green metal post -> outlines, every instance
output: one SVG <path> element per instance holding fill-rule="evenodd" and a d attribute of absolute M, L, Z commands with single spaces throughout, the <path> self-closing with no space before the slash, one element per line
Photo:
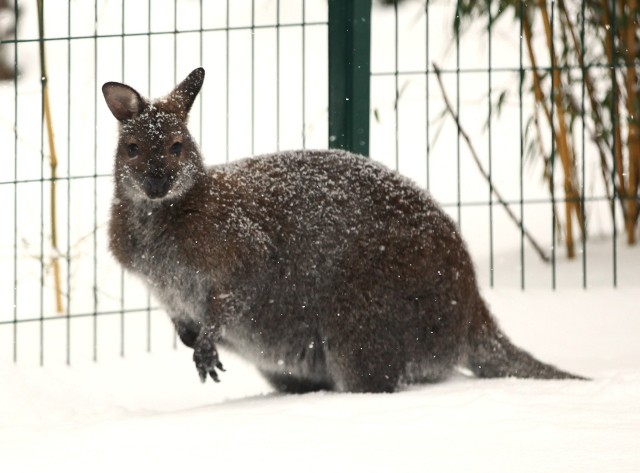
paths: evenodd
<path fill-rule="evenodd" d="M 329 0 L 328 6 L 329 24 L 328 28 L 329 104 L 329 147 L 344 149 L 364 155 L 369 155 L 370 66 L 370 34 L 371 0 Z"/>

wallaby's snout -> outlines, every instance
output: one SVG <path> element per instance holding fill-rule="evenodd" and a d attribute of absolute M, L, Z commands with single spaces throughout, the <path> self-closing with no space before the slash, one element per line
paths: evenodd
<path fill-rule="evenodd" d="M 179 172 L 181 165 L 181 158 L 180 153 L 174 153 L 166 156 L 163 149 L 157 149 L 152 152 L 153 157 L 146 159 L 140 166 L 138 181 L 139 186 L 148 199 L 161 199 L 165 197 L 174 190 L 175 177 Z"/>
<path fill-rule="evenodd" d="M 170 179 L 166 176 L 146 176 L 143 181 L 143 188 L 147 196 L 151 199 L 155 199 L 162 198 L 166 196 L 170 188 Z"/>

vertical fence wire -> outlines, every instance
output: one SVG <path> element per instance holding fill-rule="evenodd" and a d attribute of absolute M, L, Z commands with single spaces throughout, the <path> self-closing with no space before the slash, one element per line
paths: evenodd
<path fill-rule="evenodd" d="M 280 56 L 281 42 L 281 4 L 280 0 L 276 0 L 276 88 L 275 92 L 276 98 L 276 151 L 280 151 L 281 147 L 281 127 L 280 88 L 281 60 Z"/>
<path fill-rule="evenodd" d="M 71 68 L 72 64 L 71 45 L 71 38 L 72 12 L 71 1 L 67 6 L 67 34 L 69 39 L 67 41 L 67 57 L 68 61 L 67 66 L 67 121 L 66 125 L 67 141 L 67 153 L 66 157 L 67 161 L 66 174 L 67 178 L 66 182 L 67 196 L 66 209 L 67 217 L 66 254 L 65 258 L 66 262 L 66 324 L 66 361 L 67 365 L 71 365 L 71 263 L 71 218 L 72 220 L 71 207 L 72 196 L 71 189 L 71 150 Z"/>
<path fill-rule="evenodd" d="M 178 41 L 177 30 L 178 27 L 177 22 L 177 10 L 178 12 L 177 4 L 177 0 L 173 0 L 173 31 L 171 32 L 171 36 L 173 39 L 173 83 L 177 84 L 178 80 L 177 71 L 178 45 Z M 228 5 L 228 0 L 227 1 L 227 7 Z"/>
<path fill-rule="evenodd" d="M 611 28 L 610 28 L 612 51 L 612 64 L 610 65 L 612 85 L 611 104 L 612 130 L 615 130 L 620 120 L 616 113 L 618 109 L 617 105 L 618 99 L 618 93 L 616 68 L 617 62 L 617 50 L 615 44 L 617 33 L 617 13 L 616 8 L 617 2 L 612 2 Z M 612 204 L 612 226 L 613 230 L 612 245 L 612 282 L 614 287 L 617 287 L 617 224 L 615 204 L 618 198 L 615 182 L 617 167 L 616 159 L 613 159 L 612 172 L 613 191 Z M 616 133 L 612 133 L 612 155 L 616 156 Z"/>
<path fill-rule="evenodd" d="M 555 115 L 555 94 L 554 75 L 556 70 L 555 51 L 555 42 L 550 40 L 550 111 L 552 123 L 550 127 L 551 137 L 550 174 L 551 204 L 552 213 L 551 226 L 552 241 L 551 246 L 551 255 L 552 289 L 555 290 L 557 285 L 556 276 L 556 250 L 557 236 L 556 232 L 558 215 L 557 217 L 556 206 L 557 202 L 555 194 L 555 173 L 556 143 L 556 129 L 553 122 Z M 551 1 L 550 22 L 551 35 L 553 35 L 555 18 L 554 0 Z"/>
<path fill-rule="evenodd" d="M 525 0 L 521 0 L 519 6 L 519 54 L 518 52 L 519 68 L 518 99 L 519 111 L 518 120 L 519 118 L 519 150 L 520 154 L 519 159 L 519 191 L 520 231 L 520 239 L 519 243 L 520 255 L 520 286 L 521 290 L 525 290 L 525 223 L 524 200 L 524 160 L 525 156 L 524 143 L 524 128 L 523 105 L 523 89 L 525 74 L 523 62 L 524 47 L 524 28 Z"/>
<path fill-rule="evenodd" d="M 586 226 L 586 207 L 585 203 L 586 191 L 586 175 L 585 171 L 586 165 L 585 140 L 586 140 L 585 129 L 585 97 L 586 93 L 585 88 L 586 83 L 585 78 L 587 73 L 586 64 L 584 60 L 585 54 L 585 4 L 586 0 L 581 0 L 580 19 L 580 54 L 582 58 L 581 77 L 581 102 L 580 109 L 581 131 L 581 169 L 580 200 L 581 214 L 583 217 L 581 223 L 581 231 L 582 253 L 581 257 L 582 271 L 582 285 L 583 289 L 587 289 L 587 263 Z"/>
<path fill-rule="evenodd" d="M 120 272 L 120 312 L 119 316 L 120 330 L 120 356 L 125 357 L 125 272 L 123 267 Z M 125 21 L 125 8 L 126 0 L 122 0 L 121 7 L 121 31 L 122 35 L 121 40 L 121 82 L 124 83 L 126 79 L 125 80 L 126 49 L 125 45 L 126 41 Z"/>
<path fill-rule="evenodd" d="M 225 121 L 226 125 L 225 146 L 225 161 L 228 162 L 230 158 L 230 129 L 229 125 L 230 105 L 230 101 L 229 97 L 230 93 L 230 18 L 230 0 L 226 0 L 225 25 L 225 85 L 226 89 L 225 100 Z"/>
<path fill-rule="evenodd" d="M 173 30 L 172 34 L 173 44 L 173 84 L 177 84 L 178 80 L 177 71 L 177 56 L 178 58 L 177 49 L 177 0 L 173 0 Z M 173 348 L 177 350 L 178 344 L 178 334 L 176 329 L 172 330 L 173 336 Z M 227 11 L 228 9 L 228 0 L 227 1 Z M 226 86 L 228 88 L 228 82 Z M 228 144 L 227 146 L 227 151 L 228 149 Z M 228 155 L 228 150 L 227 152 L 227 157 Z M 228 90 L 227 93 L 228 96 Z"/>
<path fill-rule="evenodd" d="M 98 174 L 98 164 L 97 160 L 98 150 L 98 139 L 97 135 L 98 123 L 97 119 L 98 115 L 98 20 L 98 0 L 94 0 L 94 101 L 93 105 L 94 115 L 94 136 L 93 185 L 93 230 L 92 234 L 93 252 L 93 312 L 92 316 L 93 340 L 93 361 L 97 363 L 98 357 L 98 305 L 99 301 L 98 294 L 98 188 L 97 184 Z"/>
<path fill-rule="evenodd" d="M 39 358 L 40 366 L 44 366 L 44 298 L 45 276 L 44 248 L 45 234 L 45 174 L 45 153 L 44 149 L 45 137 L 45 94 L 46 80 L 44 64 L 45 59 L 44 50 L 44 14 L 43 12 L 44 6 L 43 2 L 38 2 L 38 15 L 40 68 L 40 176 L 40 242 L 39 253 L 40 275 L 39 302 Z"/>
<path fill-rule="evenodd" d="M 399 69 L 399 29 L 398 6 L 398 0 L 394 0 L 393 6 L 394 12 L 394 94 L 394 133 L 395 141 L 394 145 L 395 159 L 395 170 L 399 170 L 399 110 L 400 106 Z"/>
<path fill-rule="evenodd" d="M 14 80 L 13 82 L 14 94 L 14 181 L 13 185 L 14 191 L 14 206 L 13 210 L 14 218 L 13 247 L 13 331 L 13 360 L 15 364 L 18 360 L 18 221 L 18 156 L 19 152 L 18 139 L 18 120 L 19 116 L 18 97 L 18 67 L 19 59 L 17 31 L 18 11 L 18 5 L 16 1 L 14 4 L 14 15 L 16 23 L 14 30 L 14 42 L 13 46 L 14 58 Z"/>
<path fill-rule="evenodd" d="M 151 70 L 152 62 L 152 42 L 151 35 L 152 17 L 151 0 L 148 0 L 147 5 L 147 69 L 148 73 L 147 82 L 147 92 L 148 96 L 151 96 L 152 78 Z M 147 352 L 150 353 L 152 349 L 152 339 L 151 335 L 152 327 L 151 306 L 152 304 L 150 291 L 147 287 L 146 294 L 146 337 L 147 335 L 146 346 Z M 200 0 L 200 43 L 201 41 L 200 51 L 202 51 L 202 0 Z M 202 137 L 202 109 L 200 106 L 200 137 Z"/>
<path fill-rule="evenodd" d="M 198 30 L 199 46 L 199 64 L 202 65 L 204 64 L 204 17 L 203 6 L 204 0 L 199 0 L 199 26 Z M 203 116 L 204 91 L 201 90 L 200 95 L 201 99 L 198 107 L 199 119 L 199 130 L 198 132 L 199 142 L 202 143 L 203 137 Z M 149 64 L 149 71 L 151 67 L 151 64 Z"/>
<path fill-rule="evenodd" d="M 492 157 L 492 117 L 493 113 L 492 104 L 492 77 L 493 73 L 492 68 L 492 26 L 493 20 L 491 10 L 491 0 L 487 0 L 488 12 L 487 28 L 488 48 L 488 59 L 487 72 L 488 88 L 487 92 L 488 100 L 487 126 L 488 156 L 488 182 L 489 186 L 488 195 L 489 242 L 489 283 L 490 287 L 494 288 L 494 266 L 493 217 L 493 170 L 492 166 L 493 162 Z"/>
<path fill-rule="evenodd" d="M 457 222 L 459 229 L 462 229 L 461 174 L 461 131 L 459 126 L 457 127 L 456 142 L 456 200 Z M 460 28 L 458 28 L 455 37 L 456 64 L 455 68 L 456 84 L 456 114 L 459 120 L 461 120 L 460 91 L 460 79 L 461 75 L 460 58 Z M 457 1 L 455 13 L 457 21 L 460 21 L 460 5 Z"/>
<path fill-rule="evenodd" d="M 255 27 L 256 19 L 256 15 L 255 0 L 252 0 L 251 5 L 251 23 L 250 27 L 251 39 L 251 59 L 250 72 L 251 80 L 250 87 L 251 105 L 250 103 L 251 137 L 251 155 L 255 154 L 255 125 L 256 121 L 255 112 L 255 89 L 256 85 L 255 80 L 255 73 L 256 61 L 255 50 L 256 46 L 255 35 L 256 31 Z"/>
<path fill-rule="evenodd" d="M 426 190 L 430 191 L 430 169 L 431 147 L 430 124 L 431 121 L 430 116 L 430 52 L 429 44 L 430 34 L 429 8 L 430 2 L 426 0 L 425 5 L 425 99 L 426 97 L 425 112 L 426 154 L 426 169 L 425 173 L 426 183 Z"/>
<path fill-rule="evenodd" d="M 302 11 L 301 18 L 302 16 L 301 39 L 301 90 L 301 128 L 302 126 L 301 134 L 302 148 L 306 150 L 306 0 L 302 0 Z"/>

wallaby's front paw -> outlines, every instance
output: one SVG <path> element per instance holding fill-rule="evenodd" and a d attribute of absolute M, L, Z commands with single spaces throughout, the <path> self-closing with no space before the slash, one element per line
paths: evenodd
<path fill-rule="evenodd" d="M 209 375 L 216 383 L 220 381 L 218 374 L 216 370 L 225 371 L 218 357 L 218 353 L 214 343 L 209 337 L 201 336 L 196 343 L 193 357 L 201 382 L 205 382 Z"/>

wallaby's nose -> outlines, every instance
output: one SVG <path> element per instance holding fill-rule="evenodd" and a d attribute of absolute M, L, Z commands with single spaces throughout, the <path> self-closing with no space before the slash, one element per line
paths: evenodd
<path fill-rule="evenodd" d="M 152 199 L 161 198 L 165 196 L 168 192 L 170 183 L 168 177 L 164 176 L 159 177 L 153 176 L 148 176 L 144 178 L 143 184 L 144 190 L 148 197 Z"/>

